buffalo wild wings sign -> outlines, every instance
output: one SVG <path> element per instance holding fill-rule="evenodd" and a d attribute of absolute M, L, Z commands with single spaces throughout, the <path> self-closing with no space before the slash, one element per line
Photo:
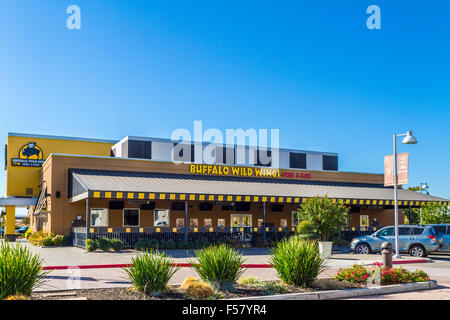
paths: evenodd
<path fill-rule="evenodd" d="M 230 176 L 257 177 L 283 178 L 288 179 L 311 179 L 311 173 L 304 172 L 300 172 L 282 171 L 280 169 L 247 167 L 230 166 L 214 165 L 192 164 L 190 167 L 190 173 L 193 174 L 209 175 Z"/>
<path fill-rule="evenodd" d="M 45 161 L 42 149 L 34 142 L 31 142 L 21 147 L 19 151 L 18 158 L 12 158 L 12 166 L 31 167 L 41 167 Z"/>

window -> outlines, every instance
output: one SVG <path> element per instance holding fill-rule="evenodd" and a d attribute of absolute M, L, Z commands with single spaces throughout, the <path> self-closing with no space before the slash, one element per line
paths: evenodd
<path fill-rule="evenodd" d="M 425 229 L 423 228 L 415 227 L 413 228 L 412 229 L 412 234 L 417 235 L 421 235 Z"/>
<path fill-rule="evenodd" d="M 218 227 L 220 228 L 224 228 L 226 227 L 226 223 L 225 221 L 227 220 L 223 219 L 218 219 Z"/>
<path fill-rule="evenodd" d="M 135 227 L 139 226 L 140 220 L 140 210 L 138 209 L 124 209 L 123 214 L 123 226 L 126 227 Z"/>
<path fill-rule="evenodd" d="M 170 225 L 169 214 L 169 210 L 165 209 L 157 209 L 155 210 L 154 211 L 154 226 L 157 227 L 169 227 Z"/>
<path fill-rule="evenodd" d="M 257 222 L 257 226 L 261 228 L 262 227 L 263 227 L 264 220 L 262 219 L 258 219 Z"/>
<path fill-rule="evenodd" d="M 282 204 L 272 204 L 271 207 L 271 211 L 274 212 L 282 212 L 284 208 L 284 205 Z"/>
<path fill-rule="evenodd" d="M 389 227 L 381 230 L 377 233 L 377 237 L 393 236 L 394 234 L 394 229 L 393 227 Z"/>
<path fill-rule="evenodd" d="M 297 226 L 299 223 L 298 212 L 296 211 L 292 211 L 291 216 L 292 226 Z"/>
<path fill-rule="evenodd" d="M 399 230 L 399 236 L 405 236 L 410 235 L 411 228 L 405 227 L 400 227 Z"/>
<path fill-rule="evenodd" d="M 109 209 L 112 210 L 123 210 L 124 206 L 124 201 L 110 201 L 109 204 Z"/>
<path fill-rule="evenodd" d="M 367 215 L 361 215 L 360 218 L 360 226 L 363 227 L 368 227 L 369 225 L 369 216 Z"/>
<path fill-rule="evenodd" d="M 184 218 L 177 218 L 176 221 L 176 228 L 177 228 L 181 229 L 184 228 Z"/>
<path fill-rule="evenodd" d="M 234 210 L 234 205 L 232 204 L 225 204 L 227 205 L 222 205 L 222 211 L 230 211 Z"/>
<path fill-rule="evenodd" d="M 202 202 L 201 204 L 200 202 L 199 209 L 201 211 L 209 211 L 213 210 L 213 203 L 207 202 Z"/>
<path fill-rule="evenodd" d="M 337 171 L 338 169 L 338 157 L 336 156 L 329 156 L 323 155 L 323 170 L 330 170 Z"/>
<path fill-rule="evenodd" d="M 173 161 L 194 162 L 194 144 L 179 143 L 175 143 L 174 145 L 173 152 Z"/>
<path fill-rule="evenodd" d="M 191 218 L 190 221 L 190 227 L 193 228 L 198 228 L 198 219 L 196 218 Z"/>
<path fill-rule="evenodd" d="M 433 226 L 434 230 L 435 228 L 436 233 L 440 233 L 445 234 L 446 232 L 446 226 Z"/>
<path fill-rule="evenodd" d="M 302 153 L 296 153 L 290 152 L 290 168 L 305 169 L 306 169 L 306 154 Z"/>
<path fill-rule="evenodd" d="M 249 202 L 237 202 L 235 205 L 235 211 L 250 211 L 250 207 L 251 203 Z"/>
<path fill-rule="evenodd" d="M 172 210 L 177 211 L 184 211 L 185 209 L 185 202 L 172 202 Z"/>
<path fill-rule="evenodd" d="M 269 150 L 262 150 L 258 149 L 257 152 L 257 161 L 256 165 L 259 166 L 265 166 L 270 167 L 272 163 L 272 158 L 271 151 Z"/>
<path fill-rule="evenodd" d="M 212 228 L 212 219 L 208 218 L 207 218 L 205 219 L 204 220 L 204 227 L 207 228 Z"/>
<path fill-rule="evenodd" d="M 109 216 L 108 213 L 108 209 L 97 209 L 92 208 L 91 211 L 91 227 L 107 227 L 108 225 Z"/>

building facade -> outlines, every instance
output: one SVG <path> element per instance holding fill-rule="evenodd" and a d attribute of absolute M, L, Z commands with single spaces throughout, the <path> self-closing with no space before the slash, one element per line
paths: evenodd
<path fill-rule="evenodd" d="M 76 232 L 90 236 L 145 235 L 186 239 L 190 237 L 238 233 L 243 241 L 259 236 L 266 239 L 267 235 L 292 233 L 297 223 L 296 211 L 309 197 L 326 196 L 349 207 L 350 225 L 342 227 L 353 229 L 369 229 L 375 218 L 380 226 L 394 224 L 393 190 L 384 186 L 383 174 L 344 172 L 338 171 L 338 155 L 334 153 L 282 149 L 276 150 L 261 150 L 247 146 L 201 145 L 200 152 L 190 143 L 178 143 L 166 139 L 131 137 L 116 141 L 16 134 L 9 134 L 6 150 L 7 198 L 2 199 L 4 206 L 7 202 L 7 222 L 12 220 L 15 205 L 28 206 L 32 228 L 68 236 Z M 447 200 L 399 189 L 399 209 L 420 206 L 430 201 L 443 202 Z M 274 166 L 274 154 L 278 156 L 278 166 Z M 5 231 L 11 235 L 10 221 Z M 404 220 L 400 209 L 400 221 Z"/>

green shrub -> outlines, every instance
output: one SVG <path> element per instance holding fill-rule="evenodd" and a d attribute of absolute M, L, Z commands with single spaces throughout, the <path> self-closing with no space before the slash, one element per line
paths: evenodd
<path fill-rule="evenodd" d="M 86 239 L 86 250 L 89 252 L 94 251 L 98 249 L 98 245 L 96 241 L 92 239 Z"/>
<path fill-rule="evenodd" d="M 114 251 L 118 251 L 122 250 L 122 249 L 124 245 L 123 241 L 117 238 L 114 238 L 110 240 L 110 242 L 111 246 Z"/>
<path fill-rule="evenodd" d="M 164 250 L 168 249 L 167 248 L 167 241 L 163 239 L 159 242 L 159 249 Z"/>
<path fill-rule="evenodd" d="M 64 236 L 60 235 L 56 235 L 53 239 L 53 245 L 58 246 L 65 246 L 67 244 L 67 240 Z"/>
<path fill-rule="evenodd" d="M 28 239 L 29 243 L 37 246 L 41 246 L 43 245 L 43 241 L 45 238 L 52 237 L 52 235 L 51 234 L 41 230 L 41 231 L 31 233 L 30 235 L 29 233 Z"/>
<path fill-rule="evenodd" d="M 294 236 L 278 242 L 277 248 L 272 249 L 271 262 L 276 270 L 280 279 L 286 283 L 292 285 L 305 287 L 312 283 L 324 269 L 325 265 L 325 260 L 320 254 L 318 244 L 317 242 L 303 240 L 297 236 Z"/>
<path fill-rule="evenodd" d="M 288 289 L 283 283 L 279 282 L 267 281 L 263 283 L 263 290 L 268 294 L 272 295 L 279 294 L 283 294 L 289 291 L 288 290 Z"/>
<path fill-rule="evenodd" d="M 176 245 L 175 241 L 171 239 L 170 239 L 166 241 L 166 250 L 171 250 L 176 249 L 177 246 Z"/>
<path fill-rule="evenodd" d="M 177 248 L 180 249 L 189 249 L 189 242 L 184 240 L 177 242 Z"/>
<path fill-rule="evenodd" d="M 47 237 L 43 239 L 42 242 L 42 246 L 52 246 L 53 244 L 53 238 L 51 237 Z"/>
<path fill-rule="evenodd" d="M 238 282 L 239 284 L 248 286 L 259 287 L 264 285 L 264 282 L 259 279 L 258 279 L 254 277 L 247 277 L 245 278 L 241 278 Z"/>
<path fill-rule="evenodd" d="M 341 281 L 346 281 L 354 283 L 362 283 L 362 284 L 370 282 L 374 284 L 377 282 L 382 285 L 387 285 L 404 283 L 415 282 L 424 282 L 430 280 L 429 276 L 423 270 L 416 270 L 415 272 L 411 272 L 401 267 L 393 268 L 385 268 L 382 264 L 375 262 L 371 268 L 369 268 L 356 264 L 348 268 L 340 268 L 334 278 Z"/>
<path fill-rule="evenodd" d="M 108 251 L 111 247 L 111 243 L 109 239 L 107 238 L 101 238 L 97 240 L 98 248 L 103 251 Z"/>
<path fill-rule="evenodd" d="M 150 250 L 158 250 L 160 247 L 160 243 L 159 241 L 155 239 L 152 239 L 148 241 L 148 247 L 146 247 Z"/>
<path fill-rule="evenodd" d="M 125 269 L 129 279 L 137 290 L 146 294 L 151 294 L 167 290 L 168 283 L 175 272 L 179 270 L 179 267 L 172 267 L 173 260 L 165 256 L 164 253 L 156 253 L 150 250 L 150 254 L 146 252 L 133 258 L 132 261 L 133 266 L 129 268 Z"/>
<path fill-rule="evenodd" d="M 0 300 L 7 298 L 5 297 L 20 295 L 30 296 L 33 289 L 38 287 L 44 282 L 44 277 L 49 273 L 42 270 L 43 261 L 38 254 L 33 254 L 27 246 L 4 242 L 0 244 Z"/>
<path fill-rule="evenodd" d="M 355 264 L 354 265 L 348 268 L 340 268 L 337 273 L 337 274 L 334 278 L 337 280 L 344 281 L 348 281 L 354 283 L 366 283 L 371 274 L 366 266 Z"/>
<path fill-rule="evenodd" d="M 193 266 L 195 270 L 202 279 L 210 284 L 216 290 L 228 290 L 232 288 L 245 270 L 240 266 L 244 263 L 244 259 L 241 254 L 240 254 L 230 246 L 224 244 L 212 246 L 196 251 L 195 252 L 197 261 L 189 261 Z"/>
<path fill-rule="evenodd" d="M 148 247 L 148 241 L 146 240 L 137 240 L 139 241 L 135 242 L 134 247 L 137 250 L 142 251 L 146 251 Z"/>

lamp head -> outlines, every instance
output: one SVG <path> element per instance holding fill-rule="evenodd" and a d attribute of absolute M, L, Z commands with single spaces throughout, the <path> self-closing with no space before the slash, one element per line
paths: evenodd
<path fill-rule="evenodd" d="M 417 143 L 417 139 L 412 135 L 412 131 L 407 131 L 406 135 L 404 139 L 402 141 L 403 144 L 415 144 Z"/>

